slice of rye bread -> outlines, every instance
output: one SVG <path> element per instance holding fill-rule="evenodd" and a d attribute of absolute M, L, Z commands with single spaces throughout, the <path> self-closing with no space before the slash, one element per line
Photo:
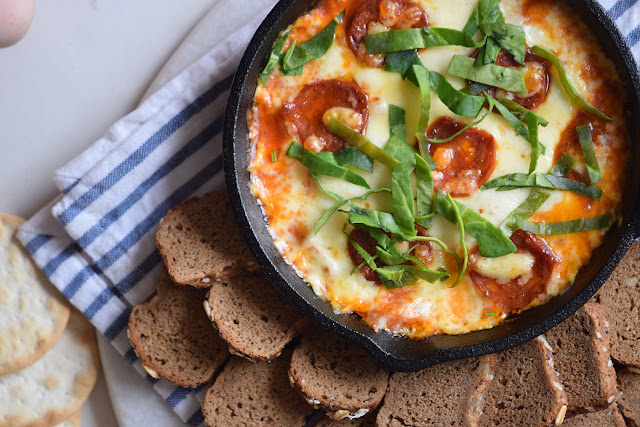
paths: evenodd
<path fill-rule="evenodd" d="M 348 419 L 336 420 L 332 419 L 325 415 L 313 426 L 316 427 L 372 427 L 376 426 L 376 412 L 370 412 L 362 417 L 355 419 Z"/>
<path fill-rule="evenodd" d="M 389 373 L 381 367 L 362 349 L 344 340 L 321 328 L 314 328 L 303 334 L 300 344 L 294 350 L 289 371 L 289 380 L 296 390 L 301 393 L 308 403 L 327 412 L 329 417 L 336 420 L 361 417 L 378 406 L 386 393 Z"/>
<path fill-rule="evenodd" d="M 210 289 L 208 298 L 204 302 L 205 312 L 223 340 L 229 344 L 229 352 L 252 360 L 267 361 L 277 357 L 292 338 L 301 333 L 307 326 L 309 321 L 294 307 L 285 300 L 262 271 L 246 272 L 220 283 L 213 283 Z"/>
<path fill-rule="evenodd" d="M 617 372 L 618 386 L 622 393 L 621 397 L 618 400 L 618 404 L 624 416 L 631 426 L 635 426 L 640 427 L 640 372 L 633 372 L 623 369 Z"/>
<path fill-rule="evenodd" d="M 614 360 L 622 364 L 640 367 L 640 242 L 635 242 L 612 274 L 595 296 L 595 300 L 602 305 L 608 318 L 611 330 L 611 355 Z"/>
<path fill-rule="evenodd" d="M 554 365 L 565 390 L 567 397 L 569 411 L 574 411 L 580 408 L 594 408 L 611 404 L 617 395 L 616 384 L 616 374 L 609 353 L 609 333 L 604 325 L 605 319 L 604 311 L 600 304 L 589 302 L 572 316 L 548 332 L 546 337 L 553 350 Z"/>
<path fill-rule="evenodd" d="M 234 276 L 247 269 L 256 269 L 257 265 L 241 237 L 225 192 L 221 191 L 207 194 L 201 198 L 192 198 L 187 200 L 170 210 L 162 220 L 156 234 L 156 243 L 171 277 L 175 283 L 200 287 L 208 287 L 211 281 L 220 281 Z"/>
<path fill-rule="evenodd" d="M 394 373 L 389 380 L 389 387 L 382 406 L 378 411 L 377 426 L 414 426 L 418 427 L 439 426 L 476 426 L 481 412 L 483 395 L 493 380 L 497 354 L 492 354 L 487 356 L 446 362 L 412 373 Z"/>
<path fill-rule="evenodd" d="M 554 369 L 553 357 L 551 349 L 545 338 L 541 336 L 515 348 L 499 353 L 494 378 L 484 395 L 485 404 L 484 411 L 479 420 L 479 426 L 503 426 L 507 419 L 510 426 L 547 426 L 557 421 L 561 422 L 566 413 L 566 395 Z"/>
<path fill-rule="evenodd" d="M 620 411 L 615 405 L 610 408 L 606 408 L 598 411 L 574 415 L 566 418 L 562 424 L 563 427 L 627 427 Z"/>
<path fill-rule="evenodd" d="M 209 381 L 228 356 L 226 345 L 217 335 L 202 308 L 202 302 L 205 298 L 206 290 L 173 284 L 167 273 L 164 270 L 159 280 L 157 294 L 148 302 L 135 306 L 131 313 L 128 326 L 128 332 L 130 340 L 145 369 L 154 378 L 162 377 L 178 385 L 185 387 L 192 387 Z"/>
<path fill-rule="evenodd" d="M 284 426 L 298 427 L 302 426 L 313 411 L 312 407 L 304 403 L 288 383 L 287 378 L 287 370 L 290 361 L 291 351 L 285 351 L 282 357 L 275 359 L 271 364 L 259 363 L 253 363 L 242 358 L 233 356 L 207 392 L 201 408 L 208 426 Z"/>

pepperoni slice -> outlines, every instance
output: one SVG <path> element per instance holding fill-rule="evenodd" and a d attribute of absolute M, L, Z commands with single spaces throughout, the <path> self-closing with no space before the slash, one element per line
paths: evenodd
<path fill-rule="evenodd" d="M 507 312 L 517 312 L 525 308 L 537 297 L 545 292 L 554 267 L 558 260 L 553 251 L 543 239 L 523 230 L 518 230 L 512 235 L 511 239 L 518 249 L 516 253 L 530 254 L 534 260 L 530 272 L 511 280 L 501 282 L 494 278 L 488 277 L 481 274 L 473 269 L 473 262 L 471 262 L 470 276 L 476 287 L 495 303 L 500 306 Z M 479 253 L 477 247 L 470 252 L 470 260 Z"/>
<path fill-rule="evenodd" d="M 574 115 L 561 134 L 559 142 L 554 151 L 554 164 L 558 161 L 562 154 L 567 153 L 571 154 L 577 158 L 577 164 L 584 164 L 584 159 L 576 127 L 589 122 L 594 143 L 598 145 L 599 137 L 604 131 L 603 125 L 602 121 L 595 119 L 585 113 L 580 111 Z M 586 170 L 580 173 L 574 169 L 567 176 L 567 178 L 580 181 L 586 183 L 591 183 Z"/>
<path fill-rule="evenodd" d="M 430 152 L 438 166 L 433 174 L 434 186 L 449 194 L 453 197 L 465 197 L 479 190 L 479 188 L 487 182 L 496 165 L 496 149 L 494 137 L 489 133 L 475 127 L 471 127 L 463 133 L 447 143 L 435 144 L 430 145 Z M 436 139 L 445 139 L 462 129 L 465 125 L 448 116 L 443 116 L 435 121 L 429 128 L 428 137 Z"/>
<path fill-rule="evenodd" d="M 380 32 L 379 30 L 419 28 L 428 26 L 428 16 L 422 8 L 411 0 L 365 0 L 355 12 L 348 30 L 348 41 L 352 50 L 361 61 L 370 66 L 381 67 L 384 63 L 384 54 L 367 54 L 364 37 L 373 30 Z"/>
<path fill-rule="evenodd" d="M 547 61 L 537 55 L 530 52 L 529 48 L 527 48 L 525 59 L 525 65 L 524 70 L 520 65 L 516 63 L 512 55 L 505 50 L 501 50 L 496 60 L 496 64 L 502 66 L 512 68 L 516 68 L 525 72 L 525 84 L 529 93 L 524 94 L 509 92 L 499 88 L 493 87 L 486 90 L 489 95 L 496 99 L 503 97 L 510 99 L 528 109 L 533 110 L 545 101 L 548 95 L 550 80 L 551 64 Z"/>
<path fill-rule="evenodd" d="M 352 110 L 359 115 L 359 119 L 353 127 L 361 133 L 365 131 L 368 119 L 368 99 L 366 94 L 357 84 L 341 80 L 322 80 L 305 85 L 292 103 L 285 105 L 284 110 L 286 116 L 293 126 L 304 146 L 314 152 L 327 151 L 337 151 L 344 147 L 346 141 L 330 132 L 323 122 L 323 117 L 327 110 L 336 107 L 342 107 Z"/>
<path fill-rule="evenodd" d="M 349 236 L 364 249 L 368 253 L 374 257 L 377 253 L 376 249 L 377 243 L 374 238 L 370 236 L 367 232 L 359 229 L 353 229 Z M 429 242 L 420 242 L 411 245 L 416 247 L 411 253 L 427 264 L 432 261 L 431 246 Z M 380 285 L 383 284 L 378 275 L 372 268 L 366 264 L 358 270 L 366 279 Z M 364 263 L 364 259 L 349 241 L 348 246 L 348 252 L 354 267 Z M 418 236 L 427 237 L 429 236 L 426 230 L 420 226 L 415 224 Z M 378 258 L 374 261 L 378 267 L 386 265 Z M 406 263 L 412 263 L 410 260 Z"/>

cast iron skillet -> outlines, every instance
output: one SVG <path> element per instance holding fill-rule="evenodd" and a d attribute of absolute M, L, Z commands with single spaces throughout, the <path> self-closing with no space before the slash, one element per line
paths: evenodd
<path fill-rule="evenodd" d="M 571 315 L 593 296 L 612 272 L 634 239 L 640 235 L 640 174 L 633 172 L 640 161 L 640 78 L 629 48 L 611 19 L 595 0 L 567 0 L 595 34 L 616 65 L 628 96 L 626 107 L 632 153 L 623 202 L 623 219 L 620 225 L 612 228 L 606 237 L 604 244 L 595 251 L 589 263 L 581 269 L 573 286 L 564 294 L 543 305 L 527 311 L 492 329 L 454 336 L 441 335 L 419 340 L 393 335 L 385 331 L 375 332 L 352 314 L 335 314 L 328 303 L 315 295 L 310 287 L 285 262 L 273 243 L 261 210 L 248 188 L 248 130 L 246 115 L 251 106 L 259 75 L 266 62 L 272 46 L 280 32 L 313 4 L 314 0 L 281 0 L 264 20 L 251 41 L 241 61 L 233 82 L 225 114 L 224 135 L 224 168 L 230 203 L 243 235 L 259 264 L 281 292 L 305 314 L 333 332 L 364 348 L 383 366 L 393 371 L 415 371 L 445 361 L 482 355 L 504 350 L 525 342 L 545 332 Z"/>

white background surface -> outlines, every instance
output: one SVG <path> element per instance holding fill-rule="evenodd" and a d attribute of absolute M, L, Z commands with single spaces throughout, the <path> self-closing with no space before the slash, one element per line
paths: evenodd
<path fill-rule="evenodd" d="M 10 48 L 0 50 L 0 211 L 28 218 L 58 193 L 51 180 L 54 170 L 62 166 L 100 137 L 112 123 L 135 108 L 151 84 L 154 90 L 194 61 L 236 27 L 247 22 L 255 15 L 270 8 L 272 0 L 85 0 L 38 0 L 32 27 L 24 39 Z M 183 425 L 178 418 L 144 380 L 103 338 L 99 341 L 108 388 L 102 371 L 93 393 L 83 407 L 82 426 L 166 426 Z M 183 44 L 184 39 L 198 22 L 200 23 Z"/>

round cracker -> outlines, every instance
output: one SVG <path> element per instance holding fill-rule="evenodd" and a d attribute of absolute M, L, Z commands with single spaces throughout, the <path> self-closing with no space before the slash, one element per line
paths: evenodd
<path fill-rule="evenodd" d="M 80 312 L 73 310 L 66 329 L 59 340 L 47 354 L 35 363 L 21 370 L 0 377 L 0 427 L 17 427 L 21 426 L 40 427 L 55 425 L 67 419 L 80 410 L 83 403 L 89 395 L 96 381 L 99 368 L 99 357 L 95 333 L 93 328 Z"/>
<path fill-rule="evenodd" d="M 15 235 L 18 228 L 24 221 L 20 218 L 0 213 L 0 376 L 18 370 L 33 363 L 45 355 L 54 345 L 60 337 L 68 321 L 70 310 L 69 306 L 43 273 L 37 268 Z"/>

